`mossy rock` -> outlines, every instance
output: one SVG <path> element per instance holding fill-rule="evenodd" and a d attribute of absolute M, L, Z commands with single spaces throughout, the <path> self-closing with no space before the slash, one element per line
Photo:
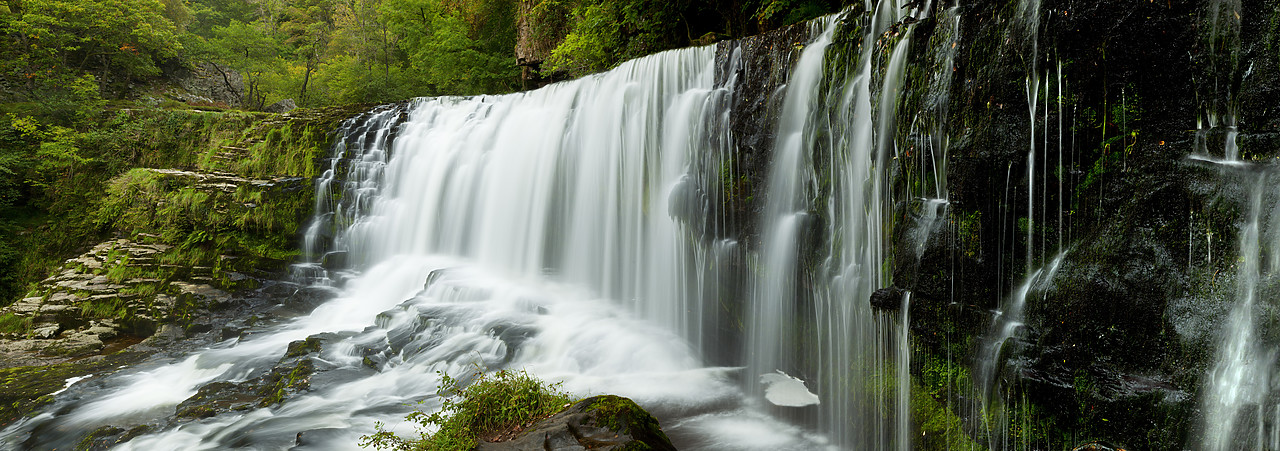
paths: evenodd
<path fill-rule="evenodd" d="M 297 340 L 289 343 L 285 356 L 286 358 L 299 357 L 310 353 L 319 352 L 322 346 L 320 338 L 316 337 L 309 337 L 304 340 Z"/>
<path fill-rule="evenodd" d="M 655 418 L 630 399 L 613 395 L 601 395 L 578 401 L 560 413 L 539 422 L 512 439 L 500 442 L 481 442 L 475 449 L 492 451 L 513 450 L 574 449 L 578 447 L 595 450 L 676 450 Z"/>

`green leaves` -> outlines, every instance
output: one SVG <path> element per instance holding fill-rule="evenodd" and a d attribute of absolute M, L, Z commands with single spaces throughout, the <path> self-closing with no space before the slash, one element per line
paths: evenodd
<path fill-rule="evenodd" d="M 610 1 L 594 0 L 543 0 L 533 9 L 541 22 L 556 23 L 561 20 L 567 23 L 568 33 L 552 51 L 546 62 L 546 70 L 553 72 L 561 71 L 574 76 L 610 69 L 623 61 L 689 44 L 680 33 L 684 21 L 683 14 L 690 5 L 689 1 L 666 2 L 649 0 Z M 552 12 L 565 10 L 568 3 L 572 5 L 567 17 L 560 19 L 549 17 Z"/>
<path fill-rule="evenodd" d="M 501 370 L 493 374 L 479 374 L 469 386 L 462 386 L 458 380 L 442 373 L 438 395 L 444 398 L 442 409 L 429 414 L 421 411 L 411 412 L 405 419 L 418 426 L 419 439 L 403 438 L 385 430 L 383 424 L 377 423 L 377 433 L 361 437 L 360 446 L 381 449 L 408 450 L 437 450 L 446 451 L 472 449 L 480 438 L 492 437 L 529 426 L 564 409 L 572 402 L 570 396 L 560 391 L 559 384 L 546 384 L 524 371 Z M 425 432 L 434 428 L 434 433 Z"/>
<path fill-rule="evenodd" d="M 398 48 L 406 57 L 406 78 L 416 95 L 459 95 L 508 92 L 518 88 L 519 70 L 511 53 L 515 45 L 514 12 L 512 3 L 496 0 L 469 0 L 457 2 L 446 2 L 439 0 L 387 0 L 381 8 L 390 31 L 399 37 Z"/>
<path fill-rule="evenodd" d="M 156 61 L 176 56 L 179 49 L 174 23 L 164 17 L 165 7 L 159 0 L 29 0 L 23 3 L 22 14 L 0 15 L 0 28 L 5 31 L 9 41 L 3 53 L 7 62 L 2 65 L 4 75 L 13 80 L 25 81 L 30 95 L 34 95 L 43 90 L 57 90 L 65 88 L 64 83 L 92 73 L 120 75 L 125 79 L 159 74 Z M 105 77 L 97 77 L 100 83 L 105 81 Z"/>

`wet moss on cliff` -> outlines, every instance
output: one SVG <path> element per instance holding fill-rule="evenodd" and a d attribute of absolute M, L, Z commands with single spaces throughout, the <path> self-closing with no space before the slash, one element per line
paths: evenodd
<path fill-rule="evenodd" d="M 331 132 L 339 122 L 368 108 L 364 105 L 297 111 L 282 115 L 246 112 L 149 109 L 122 109 L 106 115 L 88 131 L 69 130 L 60 141 L 83 160 L 46 181 L 39 193 L 28 193 L 24 204 L 0 207 L 0 225 L 12 229 L 0 238 L 0 251 L 18 251 L 18 255 L 1 263 L 12 277 L 0 278 L 0 305 L 7 305 L 48 275 L 59 263 L 112 234 L 132 235 L 134 231 L 115 227 L 111 213 L 121 213 L 119 198 L 113 200 L 107 191 L 111 180 L 128 185 L 135 195 L 158 201 L 158 189 L 179 189 L 172 183 L 161 184 L 125 174 L 134 168 L 160 168 L 196 172 L 225 172 L 248 178 L 305 177 L 315 176 L 317 164 L 329 149 Z M 281 199 L 272 206 L 231 217 L 231 225 L 252 230 L 240 242 L 262 254 L 286 255 L 274 250 L 287 249 L 294 245 L 255 239 L 254 233 L 264 237 L 267 231 L 284 232 L 278 239 L 289 241 L 298 220 L 294 213 L 310 210 L 308 182 L 302 181 L 297 193 L 290 191 L 284 194 L 302 202 L 295 206 Z M 44 135 L 21 134 L 7 122 L 0 127 L 0 134 L 19 146 L 43 146 L 38 137 Z M 255 192 L 237 193 L 240 204 L 258 204 Z M 197 193 L 188 193 L 188 197 L 170 199 L 192 204 L 201 202 Z M 161 210 L 150 205 L 136 208 Z M 7 221 L 12 214 L 21 221 Z M 192 244 L 208 240 L 196 239 Z"/>

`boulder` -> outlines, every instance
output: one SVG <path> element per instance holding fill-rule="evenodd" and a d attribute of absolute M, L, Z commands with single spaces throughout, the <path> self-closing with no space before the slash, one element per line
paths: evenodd
<path fill-rule="evenodd" d="M 262 108 L 265 112 L 276 113 L 287 113 L 299 107 L 293 99 L 285 99 Z"/>

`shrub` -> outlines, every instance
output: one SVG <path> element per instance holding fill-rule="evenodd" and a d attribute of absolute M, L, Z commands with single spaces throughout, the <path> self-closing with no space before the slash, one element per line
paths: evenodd
<path fill-rule="evenodd" d="M 493 374 L 482 374 L 469 386 L 461 387 L 459 381 L 444 374 L 438 394 L 445 398 L 442 410 L 429 414 L 420 410 L 411 413 L 405 418 L 416 424 L 420 438 L 403 438 L 385 430 L 382 423 L 377 424 L 377 433 L 361 437 L 360 446 L 381 449 L 408 450 L 453 450 L 472 449 L 479 440 L 496 438 L 523 429 L 568 407 L 572 402 L 570 396 L 560 390 L 559 384 L 547 384 L 523 371 L 503 370 Z M 439 428 L 435 433 L 426 432 L 430 424 Z"/>

